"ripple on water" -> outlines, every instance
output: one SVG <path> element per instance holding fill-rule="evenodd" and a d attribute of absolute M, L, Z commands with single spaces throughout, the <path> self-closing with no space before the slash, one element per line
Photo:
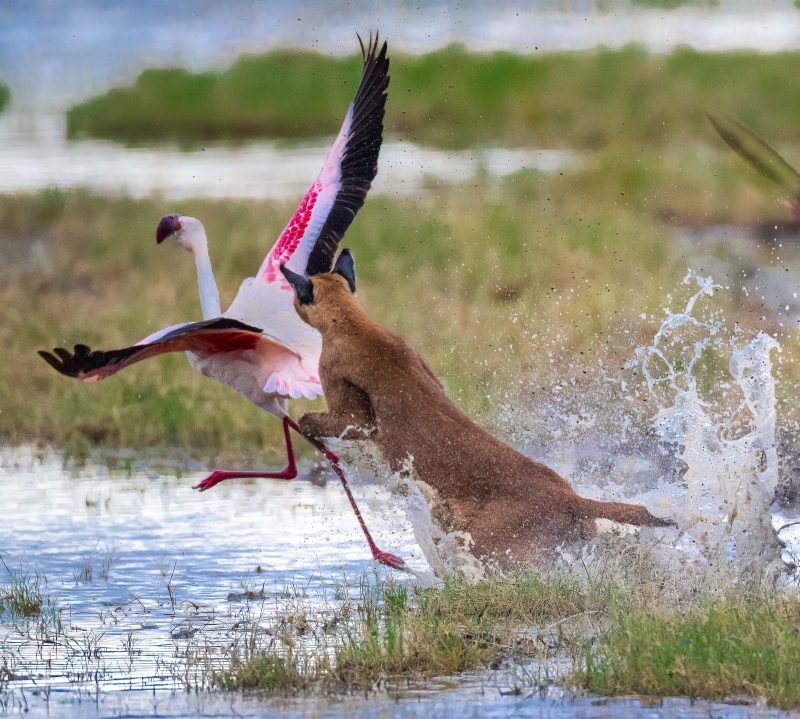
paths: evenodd
<path fill-rule="evenodd" d="M 685 717 L 781 717 L 789 715 L 757 706 L 736 706 L 672 699 L 651 707 L 639 701 L 574 697 L 553 686 L 531 694 L 517 692 L 515 679 L 507 673 L 487 671 L 446 682 L 377 693 L 365 698 L 332 696 L 291 699 L 261 699 L 236 693 L 183 691 L 187 686 L 203 686 L 203 666 L 190 666 L 189 655 L 213 664 L 236 637 L 237 627 L 261 625 L 263 620 L 308 611 L 312 626 L 347 586 L 344 576 L 360 577 L 374 568 L 346 500 L 336 482 L 233 482 L 202 495 L 188 489 L 195 479 L 120 473 L 93 464 L 74 471 L 65 470 L 58 454 L 39 457 L 26 448 L 0 451 L 0 545 L 8 565 L 37 569 L 46 580 L 46 591 L 65 607 L 59 632 L 24 623 L 0 622 L 0 653 L 15 676 L 8 690 L 0 693 L 0 711 L 48 711 L 50 716 L 145 716 L 506 717 Z M 419 570 L 426 565 L 406 519 L 396 512 L 377 517 L 372 507 L 391 503 L 377 489 L 356 485 L 381 543 L 400 552 Z"/>
<path fill-rule="evenodd" d="M 128 147 L 111 142 L 94 140 L 66 141 L 63 117 L 45 113 L 35 117 L 5 112 L 0 118 L 0 193 L 29 192 L 52 188 L 85 188 L 98 194 L 149 197 L 155 194 L 174 200 L 199 197 L 298 200 L 318 173 L 329 148 L 331 138 L 322 138 L 317 142 L 288 145 L 275 142 L 251 142 L 235 145 L 211 144 L 193 151 L 184 151 L 173 146 Z M 484 172 L 493 177 L 501 177 L 523 169 L 551 172 L 578 166 L 579 154 L 573 151 L 523 148 L 482 148 L 460 151 L 440 150 L 387 138 L 382 147 L 379 172 L 371 194 L 402 196 L 421 196 L 429 181 L 451 184 L 467 182 Z"/>
<path fill-rule="evenodd" d="M 12 570 L 38 574 L 44 590 L 63 608 L 60 633 L 28 623 L 0 622 L 0 645 L 20 688 L 70 689 L 89 676 L 95 689 L 183 687 L 186 651 L 230 644 L 232 631 L 254 611 L 275 616 L 301 598 L 305 609 L 322 611 L 346 576 L 359 577 L 376 568 L 339 483 L 285 482 L 231 482 L 203 495 L 189 489 L 196 479 L 109 472 L 107 468 L 91 464 L 74 471 L 65 470 L 60 455 L 38 458 L 29 449 L 4 450 L 0 455 L 0 539 L 3 559 Z M 378 518 L 370 513 L 377 542 L 405 556 L 412 566 L 425 567 L 410 528 Z"/>

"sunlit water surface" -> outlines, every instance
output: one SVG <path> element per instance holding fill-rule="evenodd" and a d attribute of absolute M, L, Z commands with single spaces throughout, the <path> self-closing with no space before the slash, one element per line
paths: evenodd
<path fill-rule="evenodd" d="M 325 159 L 332 137 L 301 144 L 251 142 L 238 145 L 215 145 L 184 151 L 172 146 L 133 148 L 107 141 L 94 140 L 66 141 L 63 116 L 51 113 L 0 113 L 0 193 L 31 192 L 51 188 L 69 189 L 82 188 L 100 194 L 138 197 L 161 196 L 174 200 L 202 197 L 219 198 L 300 199 L 318 173 Z M 419 195 L 432 183 L 458 184 L 470 181 L 477 175 L 500 177 L 525 169 L 549 172 L 577 166 L 579 159 L 577 153 L 564 150 L 487 148 L 458 151 L 434 149 L 388 138 L 382 146 L 379 171 L 372 193 L 397 196 Z"/>
<path fill-rule="evenodd" d="M 55 716 L 164 716 L 551 717 L 778 717 L 784 714 L 756 706 L 735 706 L 674 699 L 651 707 L 636 700 L 611 701 L 571 696 L 554 686 L 532 689 L 507 672 L 487 670 L 460 678 L 398 689 L 369 696 L 266 700 L 240 695 L 184 689 L 203 684 L 191 656 L 220 661 L 217 650 L 232 643 L 241 624 L 300 613 L 321 616 L 341 593 L 353 593 L 360 576 L 373 576 L 376 569 L 339 484 L 313 473 L 296 481 L 230 481 L 202 495 L 189 488 L 202 474 L 178 478 L 146 472 L 112 471 L 100 463 L 66 470 L 61 456 L 24 447 L 0 452 L 0 549 L 9 569 L 40 576 L 45 592 L 62 607 L 62 630 L 55 634 L 7 617 L 0 622 L 0 659 L 14 676 L 0 694 L 0 711 Z M 356 491 L 380 546 L 402 554 L 419 575 L 428 569 L 408 520 L 384 487 L 360 483 L 356 477 Z"/>
<path fill-rule="evenodd" d="M 332 599 L 338 584 L 376 568 L 340 486 L 323 480 L 229 482 L 204 495 L 190 489 L 200 475 L 181 478 L 113 471 L 95 464 L 69 472 L 58 455 L 37 456 L 30 448 L 3 451 L 0 457 L 0 545 L 2 557 L 11 571 L 40 576 L 48 595 L 65 608 L 63 636 L 51 643 L 32 625 L 0 622 L 0 653 L 15 676 L 12 687 L 34 704 L 49 696 L 67 701 L 88 692 L 122 689 L 172 689 L 186 684 L 186 653 L 199 646 L 231 644 L 231 632 L 250 606 L 241 595 L 248 590 L 259 595 L 258 612 L 277 615 L 295 601 L 321 608 Z M 403 555 L 412 566 L 426 567 L 407 527 L 391 519 L 391 509 L 371 518 L 378 543 Z"/>

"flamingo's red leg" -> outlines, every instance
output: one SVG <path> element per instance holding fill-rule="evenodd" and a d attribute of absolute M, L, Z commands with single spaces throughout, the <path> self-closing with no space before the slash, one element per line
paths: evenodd
<path fill-rule="evenodd" d="M 298 475 L 289 429 L 290 418 L 284 416 L 283 426 L 286 444 L 288 463 L 284 470 L 277 472 L 222 470 L 216 470 L 193 488 L 202 492 L 211 488 L 222 481 L 233 478 L 266 478 L 286 480 L 294 479 Z"/>
<path fill-rule="evenodd" d="M 297 424 L 287 417 L 288 425 L 318 449 L 329 461 L 334 471 L 338 476 L 367 541 L 373 557 L 378 562 L 392 568 L 402 570 L 406 569 L 404 560 L 397 556 L 379 549 L 373 539 L 368 529 L 358 506 L 353 496 L 341 466 L 337 455 L 330 451 L 320 442 L 304 435 Z"/>

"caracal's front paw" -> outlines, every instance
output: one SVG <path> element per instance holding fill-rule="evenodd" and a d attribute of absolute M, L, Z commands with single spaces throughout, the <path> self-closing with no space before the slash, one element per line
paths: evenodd
<path fill-rule="evenodd" d="M 319 439 L 327 436 L 324 430 L 324 419 L 327 413 L 319 412 L 309 412 L 301 417 L 298 424 L 303 435 L 312 439 Z"/>

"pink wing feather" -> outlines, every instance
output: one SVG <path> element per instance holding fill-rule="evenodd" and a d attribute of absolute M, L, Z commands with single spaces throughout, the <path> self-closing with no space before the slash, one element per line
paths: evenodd
<path fill-rule="evenodd" d="M 53 352 L 39 351 L 39 355 L 60 373 L 88 382 L 92 382 L 103 379 L 133 364 L 148 358 L 169 352 L 190 351 L 202 355 L 239 351 L 254 348 L 263 340 L 271 341 L 259 329 L 229 318 L 217 318 L 198 322 L 185 324 L 159 331 L 136 344 L 120 349 L 102 351 L 94 350 L 83 344 L 76 344 L 72 353 L 62 347 L 54 348 Z M 284 352 L 291 353 L 290 349 L 275 340 L 274 345 Z"/>
<path fill-rule="evenodd" d="M 387 95 L 389 61 L 386 57 L 387 46 L 385 41 L 378 52 L 378 35 L 366 48 L 361 44 L 364 61 L 361 81 L 354 100 L 350 106 L 338 136 L 330 150 L 322 170 L 305 195 L 299 207 L 262 264 L 256 277 L 256 283 L 278 283 L 286 289 L 291 290 L 279 270 L 280 264 L 284 263 L 295 272 L 308 275 L 330 271 L 338 244 L 361 206 L 377 172 L 377 161 L 382 140 L 383 120 Z"/>
<path fill-rule="evenodd" d="M 224 317 L 192 323 L 186 323 L 162 329 L 133 345 L 121 349 L 102 351 L 92 350 L 85 345 L 76 345 L 72 353 L 63 348 L 54 348 L 53 352 L 39 351 L 40 356 L 59 372 L 86 382 L 95 382 L 106 378 L 131 365 L 152 357 L 171 352 L 192 352 L 201 357 L 259 349 L 259 357 L 266 359 L 272 371 L 263 390 L 268 393 L 281 395 L 298 399 L 302 397 L 313 399 L 323 394 L 318 375 L 307 370 L 300 355 L 282 342 L 265 334 L 259 329 L 233 319 Z"/>

